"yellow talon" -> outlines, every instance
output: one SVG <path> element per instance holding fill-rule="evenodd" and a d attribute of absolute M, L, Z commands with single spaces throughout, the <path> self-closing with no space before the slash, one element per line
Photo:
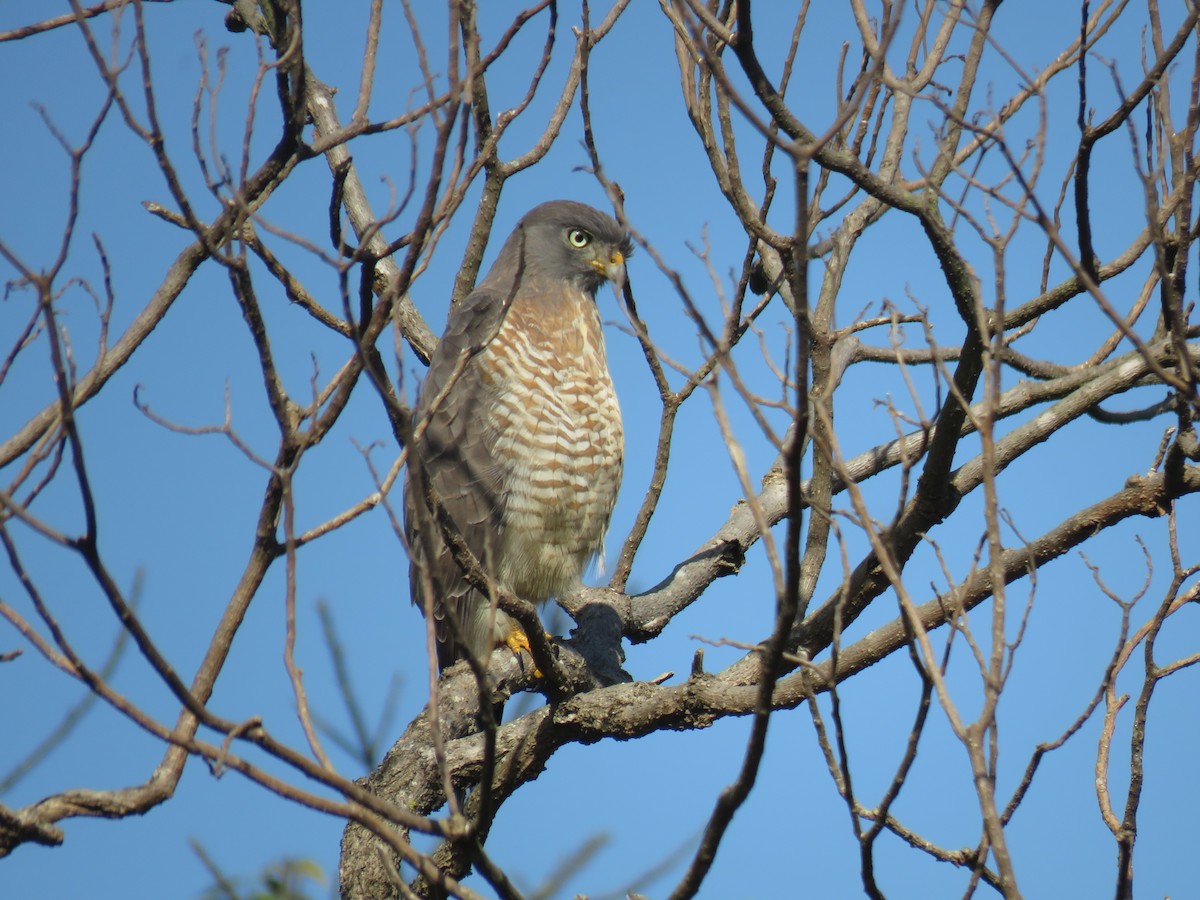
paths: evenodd
<path fill-rule="evenodd" d="M 514 654 L 519 654 L 522 650 L 528 653 L 532 659 L 532 649 L 527 634 L 519 627 L 514 627 L 505 638 L 504 643 Z M 535 678 L 542 678 L 543 676 L 539 669 L 534 665 L 533 674 Z M 551 637 L 547 632 L 546 636 L 548 640 Z"/>

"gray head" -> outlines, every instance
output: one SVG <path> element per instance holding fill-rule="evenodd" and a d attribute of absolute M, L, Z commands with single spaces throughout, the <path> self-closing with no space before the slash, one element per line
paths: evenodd
<path fill-rule="evenodd" d="M 625 282 L 625 261 L 632 251 L 632 243 L 629 236 L 612 217 L 584 204 L 572 201 L 558 200 L 539 205 L 524 216 L 503 246 L 492 269 L 481 284 L 502 290 L 509 288 L 516 277 L 568 281 L 591 295 L 607 279 L 619 293 Z"/>

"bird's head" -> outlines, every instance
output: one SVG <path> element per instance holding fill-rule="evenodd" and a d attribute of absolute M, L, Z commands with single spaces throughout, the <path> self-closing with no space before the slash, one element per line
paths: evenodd
<path fill-rule="evenodd" d="M 613 218 L 584 204 L 572 201 L 552 201 L 534 208 L 519 223 L 518 232 L 523 233 L 525 261 L 529 272 L 571 282 L 592 295 L 604 281 L 610 281 L 619 297 L 624 288 L 626 279 L 625 263 L 632 251 L 632 242 L 629 236 Z"/>

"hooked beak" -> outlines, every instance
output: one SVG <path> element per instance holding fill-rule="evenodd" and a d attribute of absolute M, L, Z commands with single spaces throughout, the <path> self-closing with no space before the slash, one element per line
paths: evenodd
<path fill-rule="evenodd" d="M 593 264 L 596 268 L 612 286 L 619 302 L 623 299 L 627 277 L 625 261 L 625 257 L 621 251 L 614 250 L 608 261 L 596 260 Z"/>

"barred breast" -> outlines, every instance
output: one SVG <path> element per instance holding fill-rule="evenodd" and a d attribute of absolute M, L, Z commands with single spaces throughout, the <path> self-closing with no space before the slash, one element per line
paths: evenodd
<path fill-rule="evenodd" d="M 528 600 L 536 601 L 559 595 L 577 584 L 586 564 L 600 551 L 617 495 L 623 467 L 623 430 L 620 410 L 608 368 L 599 313 L 593 298 L 579 292 L 559 303 L 514 303 L 490 348 L 496 391 L 487 426 L 507 490 L 497 576 L 511 591 Z"/>

